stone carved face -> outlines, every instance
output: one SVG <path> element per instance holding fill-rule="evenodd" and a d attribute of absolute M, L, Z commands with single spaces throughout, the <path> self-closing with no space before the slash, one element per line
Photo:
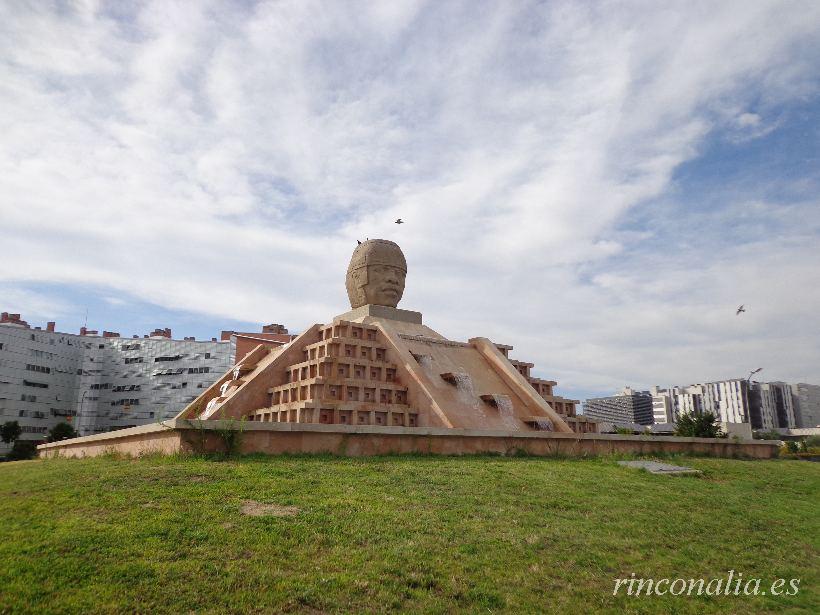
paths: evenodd
<path fill-rule="evenodd" d="M 357 247 L 353 254 L 347 273 L 346 285 L 351 305 L 353 309 L 369 304 L 396 307 L 403 294 L 407 269 L 405 258 L 398 245 L 393 242 L 385 240 L 368 240 Z"/>

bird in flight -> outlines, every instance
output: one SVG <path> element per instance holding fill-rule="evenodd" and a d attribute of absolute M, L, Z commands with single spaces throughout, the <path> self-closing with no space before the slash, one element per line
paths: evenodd
<path fill-rule="evenodd" d="M 402 219 L 400 218 L 398 218 L 395 222 L 395 224 L 402 224 L 404 223 Z"/>
<path fill-rule="evenodd" d="M 749 376 L 747 377 L 747 381 L 749 381 L 753 375 L 760 372 L 764 368 L 758 368 L 750 372 Z"/>
<path fill-rule="evenodd" d="M 736 315 L 738 315 L 742 312 L 744 312 L 746 311 L 743 304 L 742 304 L 737 308 Z"/>

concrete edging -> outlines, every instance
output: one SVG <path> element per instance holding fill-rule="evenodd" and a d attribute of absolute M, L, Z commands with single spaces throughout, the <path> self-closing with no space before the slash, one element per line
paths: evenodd
<path fill-rule="evenodd" d="M 453 455 L 482 453 L 583 456 L 614 454 L 667 454 L 672 453 L 769 459 L 777 456 L 779 441 L 735 441 L 728 439 L 688 438 L 665 436 L 543 432 L 433 428 L 386 427 L 359 425 L 242 422 L 241 453 L 327 453 L 356 456 L 404 453 L 424 453 Z M 219 452 L 223 447 L 219 431 L 236 425 L 236 421 L 194 421 L 182 419 L 173 420 L 37 446 L 41 456 L 92 456 L 113 452 L 136 455 L 152 452 L 169 453 L 202 450 L 196 452 Z"/>

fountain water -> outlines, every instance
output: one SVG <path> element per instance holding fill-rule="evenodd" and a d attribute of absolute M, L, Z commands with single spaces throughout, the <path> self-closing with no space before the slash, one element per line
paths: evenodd
<path fill-rule="evenodd" d="M 457 395 L 460 402 L 477 410 L 483 415 L 483 412 L 480 407 L 478 398 L 475 393 L 472 379 L 469 374 L 463 371 L 457 372 L 449 372 L 441 374 L 441 377 L 448 382 L 456 386 L 457 390 Z"/>
<path fill-rule="evenodd" d="M 432 377 L 432 371 L 433 367 L 432 362 L 432 357 L 429 355 L 412 353 L 414 357 L 428 377 Z"/>
<path fill-rule="evenodd" d="M 537 430 L 551 431 L 555 430 L 553 424 L 550 420 L 546 419 L 537 419 L 533 422 Z"/>
<path fill-rule="evenodd" d="M 492 396 L 494 404 L 498 409 L 500 414 L 504 416 L 512 416 L 513 412 L 513 406 L 509 396 L 505 395 L 497 394 L 493 394 Z"/>
<path fill-rule="evenodd" d="M 514 415 L 512 401 L 508 395 L 498 394 L 492 394 L 493 405 L 494 405 L 498 408 L 499 414 L 504 424 L 512 428 L 517 427 L 518 424 Z"/>

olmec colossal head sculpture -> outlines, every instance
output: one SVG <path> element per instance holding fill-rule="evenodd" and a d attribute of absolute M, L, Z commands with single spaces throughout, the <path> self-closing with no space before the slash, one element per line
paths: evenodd
<path fill-rule="evenodd" d="M 346 286 L 351 306 L 353 309 L 369 304 L 396 307 L 403 294 L 407 269 L 405 257 L 397 244 L 389 240 L 373 239 L 360 244 L 354 251 L 347 271 Z"/>

